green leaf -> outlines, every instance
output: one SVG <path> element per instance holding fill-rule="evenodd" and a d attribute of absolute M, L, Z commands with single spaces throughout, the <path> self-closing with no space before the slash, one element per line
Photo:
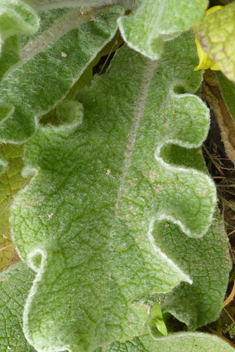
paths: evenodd
<path fill-rule="evenodd" d="M 165 323 L 163 319 L 156 319 L 156 327 L 161 333 L 162 334 L 165 336 L 167 336 L 167 329 Z"/>
<path fill-rule="evenodd" d="M 155 325 L 157 329 L 161 332 L 162 335 L 167 336 L 167 330 L 166 325 L 163 319 L 161 307 L 159 303 L 158 302 L 154 304 L 151 310 L 151 316 L 154 318 L 147 324 L 151 326 L 154 325 Z"/>
<path fill-rule="evenodd" d="M 134 9 L 133 8 L 134 16 L 123 17 L 118 20 L 120 30 L 124 39 L 130 47 L 153 60 L 158 60 L 162 54 L 164 42 L 171 40 L 180 35 L 181 32 L 189 30 L 193 23 L 203 18 L 205 9 L 207 8 L 207 1 L 201 0 L 192 1 L 190 2 L 186 0 L 138 0 Z"/>
<path fill-rule="evenodd" d="M 217 63 L 220 69 L 229 80 L 235 81 L 235 56 L 234 47 L 235 25 L 234 19 L 235 13 L 235 3 L 231 3 L 220 9 L 212 13 L 207 16 L 202 20 L 198 22 L 193 26 L 193 30 L 201 45 L 203 49 L 213 61 Z"/>
<path fill-rule="evenodd" d="M 166 337 L 161 337 L 154 339 L 147 334 L 140 338 L 140 343 L 144 346 L 145 350 L 153 352 L 206 352 L 210 351 L 217 352 L 232 352 L 234 349 L 228 343 L 214 335 L 197 332 L 192 333 L 188 332 L 186 333 L 180 333 L 170 334 Z"/>
<path fill-rule="evenodd" d="M 108 63 L 112 54 L 124 43 L 118 30 L 116 34 L 113 38 L 109 43 L 104 46 L 102 50 L 98 53 L 94 60 L 88 65 L 86 69 L 83 73 L 78 80 L 70 90 L 66 97 L 61 103 L 48 113 L 40 118 L 40 123 L 44 125 L 51 124 L 55 126 L 61 123 L 60 111 L 60 107 L 63 106 L 63 101 L 70 101 L 70 103 L 75 99 L 76 95 L 81 89 L 86 87 L 91 81 L 94 75 L 94 68 L 99 70 L 98 74 L 104 73 L 107 68 Z M 102 57 L 103 59 L 106 55 L 106 58 L 103 64 L 102 63 L 98 69 L 97 65 L 100 61 Z M 71 118 L 72 116 L 72 109 L 71 111 Z M 66 120 L 68 119 L 66 116 Z"/>
<path fill-rule="evenodd" d="M 161 307 L 159 303 L 155 303 L 151 310 L 151 316 L 154 318 L 161 319 L 163 318 L 162 315 Z"/>
<path fill-rule="evenodd" d="M 9 270 L 0 274 L 0 289 L 1 293 L 0 298 L 0 351 L 25 352 L 35 352 L 35 349 L 29 345 L 22 331 L 22 318 L 24 306 L 26 299 L 33 281 L 34 275 L 33 271 L 27 267 L 27 265 L 22 263 L 11 266 Z"/>
<path fill-rule="evenodd" d="M 152 232 L 157 245 L 183 270 L 189 274 L 193 281 L 192 286 L 186 283 L 182 283 L 166 295 L 165 302 L 162 307 L 163 312 L 169 312 L 174 315 L 177 319 L 187 324 L 189 329 L 194 330 L 217 319 L 221 312 L 225 293 L 227 288 L 228 280 L 228 275 L 231 267 L 230 258 L 228 251 L 227 237 L 224 228 L 223 221 L 217 211 L 214 215 L 213 221 L 211 227 L 208 232 L 203 238 L 197 239 L 191 239 L 184 235 L 175 225 L 168 223 L 162 224 Z M 174 233 L 174 238 L 171 234 Z"/>
<path fill-rule="evenodd" d="M 206 352 L 210 351 L 217 352 L 233 352 L 234 348 L 229 345 L 228 343 L 214 335 L 207 334 L 198 332 L 196 333 L 181 333 L 171 334 L 166 337 L 162 337 L 154 339 L 146 332 L 142 337 L 133 339 L 125 342 L 115 342 L 109 345 L 106 350 L 108 352 L 190 352 Z"/>
<path fill-rule="evenodd" d="M 0 81 L 4 78 L 14 69 L 16 64 L 20 61 L 19 48 L 19 42 L 17 36 L 12 36 L 5 41 L 2 47 L 2 50 L 0 60 Z"/>
<path fill-rule="evenodd" d="M 0 7 L 0 33 L 1 43 L 8 38 L 12 36 L 25 34 L 27 35 L 36 33 L 39 27 L 39 19 L 35 11 L 24 2 L 20 0 L 14 1 L 16 0 L 1 0 Z"/>
<path fill-rule="evenodd" d="M 60 102 L 61 102 L 70 89 L 97 54 L 113 37 L 117 28 L 116 19 L 123 13 L 123 9 L 119 7 L 115 7 L 111 9 L 105 9 L 94 11 L 83 16 L 79 9 L 67 10 L 54 12 L 42 13 L 43 21 L 42 26 L 44 30 L 30 40 L 28 40 L 21 51 L 22 65 L 11 73 L 0 85 L 0 103 L 9 110 L 13 109 L 10 115 L 8 110 L 4 116 L 1 112 L 2 117 L 0 133 L 0 141 L 22 142 L 32 137 L 38 127 L 38 118 L 49 111 Z"/>
<path fill-rule="evenodd" d="M 39 0 L 41 1 L 35 0 L 24 0 L 25 2 L 29 4 L 37 10 L 39 11 L 44 10 L 61 8 L 66 7 L 81 7 L 82 9 L 91 7 L 95 8 L 110 5 L 120 5 L 127 9 L 131 8 L 131 6 L 133 2 L 133 0 L 86 0 L 84 3 L 84 0 Z"/>
<path fill-rule="evenodd" d="M 35 11 L 27 5 L 21 0 L 17 1 L 11 0 L 1 0 L 0 5 L 0 73 L 0 81 L 15 68 L 16 64 L 20 61 L 19 48 L 19 44 L 18 35 L 28 35 L 36 33 L 39 27 L 39 19 Z"/>
<path fill-rule="evenodd" d="M 172 314 L 179 320 L 187 324 L 189 328 L 193 330 L 209 323 L 217 319 L 220 314 L 228 282 L 228 276 L 231 266 L 230 257 L 228 251 L 228 242 L 222 219 L 217 210 L 214 214 L 212 223 L 207 233 L 203 238 L 195 239 L 189 238 L 175 225 L 169 222 L 156 223 L 153 227 L 152 233 L 156 244 L 163 252 L 185 272 L 187 272 L 193 280 L 193 284 L 182 283 L 166 295 L 165 303 L 161 307 L 164 312 L 168 311 Z M 200 154 L 197 149 L 188 150 L 172 145 L 168 145 L 162 151 L 162 155 L 167 162 L 179 167 L 185 165 L 204 171 L 205 167 Z"/>
<path fill-rule="evenodd" d="M 14 106 L 9 104 L 1 103 L 0 104 L 0 123 L 2 123 L 6 121 L 12 114 L 13 112 L 14 114 Z"/>
<path fill-rule="evenodd" d="M 187 283 L 181 283 L 170 292 L 165 295 L 161 295 L 161 308 L 164 313 L 169 312 L 182 322 L 186 323 L 190 330 L 194 330 L 209 323 L 218 319 L 222 309 L 224 298 L 228 283 L 228 277 L 231 266 L 230 256 L 228 252 L 228 242 L 222 219 L 217 209 L 214 215 L 210 229 L 204 237 L 199 239 L 188 238 L 177 226 L 168 222 L 159 224 L 154 228 L 152 233 L 156 244 L 166 255 L 184 271 L 188 273 L 194 282 L 191 285 Z M 152 304 L 159 301 L 159 295 L 151 295 L 148 297 L 141 297 L 135 300 L 144 304 Z M 188 153 L 184 156 L 190 160 L 197 168 L 200 164 L 199 154 Z M 172 159 L 179 161 L 177 153 L 172 153 Z M 185 153 L 181 149 L 181 155 Z"/>
<path fill-rule="evenodd" d="M 164 335 L 166 336 L 167 334 L 167 329 L 163 319 L 161 308 L 160 304 L 159 303 L 155 303 L 151 310 L 151 316 L 154 318 L 147 324 L 151 326 L 154 325 L 155 325 L 160 332 Z"/>
<path fill-rule="evenodd" d="M 160 155 L 162 146 L 172 142 L 186 148 L 198 147 L 207 134 L 209 123 L 208 110 L 199 98 L 188 93 L 182 95 L 175 93 L 182 91 L 192 92 L 198 89 L 202 75 L 192 71 L 197 60 L 194 39 L 191 33 L 186 33 L 174 41 L 166 44 L 165 56 L 158 62 L 154 62 L 124 46 L 118 51 L 108 71 L 102 76 L 96 76 L 92 85 L 79 93 L 77 98 L 84 106 L 84 122 L 76 126 L 44 127 L 28 142 L 26 157 L 29 170 L 34 168 L 35 176 L 30 185 L 19 194 L 12 209 L 13 213 L 12 220 L 14 239 L 21 257 L 36 271 L 37 275 L 26 304 L 24 314 L 24 329 L 27 339 L 36 349 L 45 351 L 69 349 L 70 351 L 91 350 L 108 342 L 140 335 L 147 317 L 146 306 L 131 302 L 136 296 L 169 291 L 181 281 L 191 282 L 190 277 L 178 268 L 172 260 L 156 246 L 152 233 L 155 223 L 168 218 L 177 224 L 191 237 L 202 236 L 207 230 L 213 213 L 216 200 L 214 185 L 208 176 L 192 168 L 178 167 L 167 164 Z"/>

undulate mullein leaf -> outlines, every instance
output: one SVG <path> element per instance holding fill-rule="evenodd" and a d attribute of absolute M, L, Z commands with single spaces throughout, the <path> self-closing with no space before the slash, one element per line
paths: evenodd
<path fill-rule="evenodd" d="M 109 69 L 104 75 L 95 77 L 91 86 L 78 94 L 77 98 L 84 108 L 83 122 L 59 127 L 42 127 L 27 145 L 26 161 L 30 170 L 35 170 L 35 178 L 18 196 L 13 207 L 12 225 L 14 238 L 20 256 L 36 271 L 37 275 L 28 297 L 24 311 L 24 332 L 29 342 L 37 349 L 45 352 L 65 350 L 76 352 L 82 350 L 90 351 L 111 341 L 124 340 L 141 334 L 149 312 L 148 307 L 141 303 L 131 303 L 135 297 L 156 292 L 168 292 L 182 281 L 192 283 L 191 277 L 172 260 L 156 245 L 152 232 L 155 224 L 167 219 L 174 222 L 189 236 L 196 239 L 206 233 L 212 218 L 216 200 L 214 184 L 207 175 L 192 168 L 171 165 L 160 155 L 164 145 L 177 144 L 184 148 L 198 148 L 207 135 L 209 124 L 208 109 L 199 98 L 189 93 L 197 89 L 201 81 L 201 74 L 193 71 L 197 61 L 194 39 L 191 33 L 186 33 L 174 41 L 167 43 L 164 56 L 158 62 L 152 61 L 125 46 L 120 49 L 113 60 Z M 177 94 L 184 88 L 186 94 Z"/>

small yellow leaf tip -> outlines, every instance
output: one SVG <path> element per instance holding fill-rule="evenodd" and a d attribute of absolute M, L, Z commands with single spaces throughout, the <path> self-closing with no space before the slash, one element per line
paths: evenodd
<path fill-rule="evenodd" d="M 218 5 L 213 7 L 212 7 L 206 11 L 206 16 L 218 10 L 223 8 L 223 6 Z"/>

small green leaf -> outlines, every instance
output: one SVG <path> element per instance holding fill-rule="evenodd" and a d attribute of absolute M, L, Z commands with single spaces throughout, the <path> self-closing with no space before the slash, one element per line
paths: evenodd
<path fill-rule="evenodd" d="M 154 318 L 147 324 L 151 326 L 156 326 L 159 331 L 165 336 L 167 335 L 167 329 L 164 321 L 163 318 L 160 304 L 158 302 L 154 304 L 151 310 L 151 316 Z"/>
<path fill-rule="evenodd" d="M 157 325 L 156 324 L 156 319 L 155 318 L 153 319 L 149 322 L 148 321 L 148 325 L 153 326 Z"/>
<path fill-rule="evenodd" d="M 162 334 L 165 336 L 167 336 L 167 328 L 163 319 L 156 319 L 156 326 L 157 328 L 161 333 Z"/>
<path fill-rule="evenodd" d="M 235 15 L 235 3 L 231 3 L 203 18 L 204 19 L 194 24 L 193 30 L 203 49 L 214 62 L 217 63 L 220 69 L 224 74 L 227 78 L 235 82 L 235 54 L 234 47 L 235 27 L 235 23 L 234 19 Z"/>
<path fill-rule="evenodd" d="M 161 307 L 159 303 L 155 303 L 151 310 L 151 315 L 153 318 L 162 319 L 162 314 Z"/>

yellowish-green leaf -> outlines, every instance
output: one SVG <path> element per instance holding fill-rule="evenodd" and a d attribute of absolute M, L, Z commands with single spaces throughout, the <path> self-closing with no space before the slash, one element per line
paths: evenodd
<path fill-rule="evenodd" d="M 159 330 L 162 335 L 167 336 L 167 329 L 165 323 L 163 319 L 156 319 L 156 326 L 158 330 Z"/>
<path fill-rule="evenodd" d="M 157 301 L 153 306 L 151 310 L 151 315 L 153 319 L 147 324 L 151 326 L 156 326 L 156 327 L 162 335 L 167 336 L 167 329 L 164 321 L 163 318 L 160 304 Z"/>
<path fill-rule="evenodd" d="M 162 319 L 162 313 L 160 304 L 157 301 L 157 304 L 156 302 L 152 308 L 151 313 L 151 315 L 153 318 Z"/>
<path fill-rule="evenodd" d="M 22 157 L 24 152 L 24 145 L 17 146 L 19 145 L 2 144 L 0 148 L 1 154 L 0 153 L 1 160 L 5 160 L 5 167 L 8 161 L 7 167 L 5 168 L 5 172 L 1 174 L 0 179 L 0 271 L 5 269 L 11 264 L 19 260 L 19 259 L 15 251 L 15 248 L 13 244 L 11 239 L 9 219 L 10 213 L 10 206 L 12 202 L 14 196 L 22 187 L 25 183 L 26 179 L 22 177 L 21 172 L 24 165 Z"/>
<path fill-rule="evenodd" d="M 220 69 L 225 75 L 229 80 L 235 81 L 235 3 L 232 3 L 223 7 L 223 8 L 211 13 L 202 20 L 197 22 L 193 27 L 193 30 L 195 35 L 201 44 L 202 48 L 215 63 L 217 63 Z"/>

